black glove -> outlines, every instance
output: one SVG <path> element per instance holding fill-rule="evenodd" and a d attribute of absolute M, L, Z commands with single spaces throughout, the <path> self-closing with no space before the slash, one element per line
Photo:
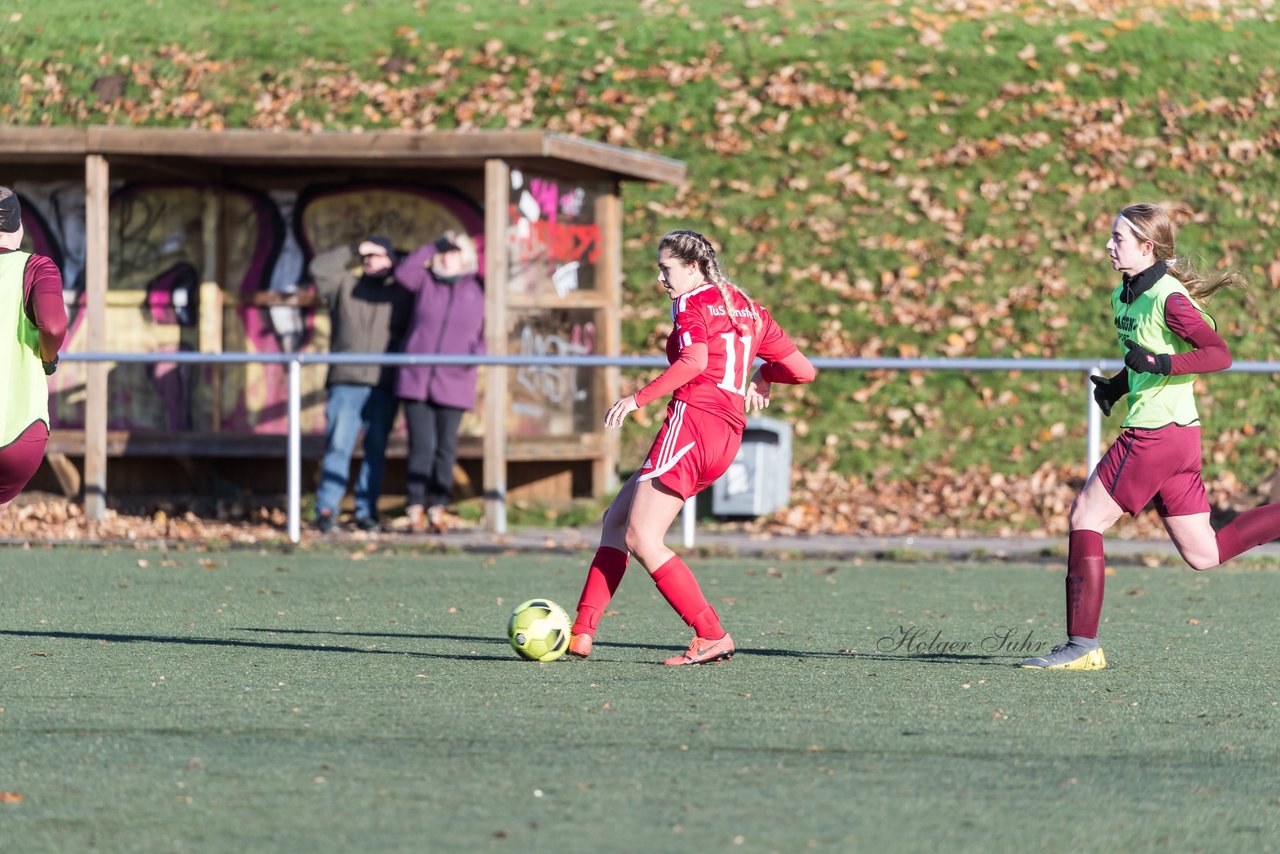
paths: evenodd
<path fill-rule="evenodd" d="M 59 357 L 56 353 L 52 362 L 42 360 L 43 369 L 46 376 L 52 376 L 56 371 L 59 364 Z"/>
<path fill-rule="evenodd" d="M 1114 405 L 1128 393 L 1128 383 L 1127 372 L 1123 370 L 1115 376 L 1109 378 L 1091 375 L 1090 379 L 1094 384 L 1093 396 L 1104 416 L 1109 416 Z"/>
<path fill-rule="evenodd" d="M 1132 340 L 1127 340 L 1126 345 L 1129 351 L 1124 358 L 1125 363 L 1129 369 L 1137 373 L 1154 373 L 1166 376 L 1170 374 L 1172 369 L 1171 356 L 1167 354 L 1156 354 Z"/>

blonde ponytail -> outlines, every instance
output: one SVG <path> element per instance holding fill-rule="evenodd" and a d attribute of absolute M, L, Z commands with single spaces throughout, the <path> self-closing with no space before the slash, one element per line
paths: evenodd
<path fill-rule="evenodd" d="M 1188 258 L 1178 258 L 1176 252 L 1177 226 L 1170 213 L 1191 214 L 1186 208 L 1145 203 L 1139 203 L 1125 207 L 1118 216 L 1125 221 L 1138 239 L 1152 242 L 1155 259 L 1165 262 L 1168 274 L 1177 279 L 1197 303 L 1202 304 L 1218 291 L 1226 287 L 1244 289 L 1247 285 L 1247 279 L 1241 271 L 1233 269 L 1215 273 L 1207 277 L 1199 273 Z"/>

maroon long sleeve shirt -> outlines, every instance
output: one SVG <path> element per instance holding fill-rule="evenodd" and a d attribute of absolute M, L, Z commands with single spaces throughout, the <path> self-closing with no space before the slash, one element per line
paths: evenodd
<path fill-rule="evenodd" d="M 1171 375 L 1200 374 L 1223 370 L 1231 366 L 1232 358 L 1229 348 L 1225 341 L 1204 319 L 1201 313 L 1188 298 L 1179 293 L 1173 293 L 1165 301 L 1165 321 L 1170 330 L 1191 344 L 1195 349 L 1188 352 L 1171 355 Z"/>
<path fill-rule="evenodd" d="M 60 349 L 65 338 L 68 322 L 64 300 L 61 272 L 48 256 L 32 255 L 25 266 L 23 296 L 25 312 L 47 342 L 56 344 L 56 349 Z M 0 253 L 11 251 L 0 249 Z"/>

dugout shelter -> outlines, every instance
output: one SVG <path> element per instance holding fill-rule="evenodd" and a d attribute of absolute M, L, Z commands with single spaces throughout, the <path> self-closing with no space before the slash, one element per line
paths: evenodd
<path fill-rule="evenodd" d="M 0 180 L 19 192 L 28 236 L 23 248 L 52 256 L 62 271 L 70 324 L 65 353 L 327 353 L 328 317 L 308 290 L 307 264 L 319 251 L 372 234 L 386 234 L 405 252 L 433 239 L 445 228 L 463 228 L 480 243 L 486 290 L 486 342 L 489 354 L 612 355 L 620 348 L 622 182 L 681 184 L 687 174 L 683 162 L 629 149 L 536 130 L 469 132 L 323 132 L 212 131 L 96 126 L 78 128 L 2 126 L 0 135 Z M 104 517 L 109 467 L 122 492 L 147 492 L 147 483 L 176 482 L 187 494 L 272 476 L 282 485 L 288 389 L 283 365 L 70 362 L 51 381 L 52 432 L 44 475 L 70 494 L 82 492 L 88 519 Z M 459 445 L 460 482 L 484 489 L 488 527 L 502 529 L 508 495 L 554 499 L 605 492 L 616 485 L 617 441 L 602 430 L 600 413 L 618 394 L 618 368 L 487 366 L 481 370 L 480 404 L 463 423 Z M 323 447 L 324 366 L 303 367 L 301 410 L 304 458 L 317 463 Z M 388 451 L 392 458 L 406 455 L 402 426 Z M 388 465 L 388 492 L 394 491 L 396 466 Z"/>

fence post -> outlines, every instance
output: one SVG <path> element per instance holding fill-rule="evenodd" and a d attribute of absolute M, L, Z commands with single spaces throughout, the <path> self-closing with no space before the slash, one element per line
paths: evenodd
<path fill-rule="evenodd" d="M 297 544 L 300 540 L 301 466 L 301 362 L 295 353 L 288 363 L 287 442 L 287 516 L 288 536 L 291 542 Z"/>
<path fill-rule="evenodd" d="M 109 285 L 109 165 L 105 155 L 89 153 L 86 157 L 85 238 L 85 345 L 91 350 L 105 350 L 108 339 L 106 302 Z M 106 519 L 108 452 L 107 446 L 110 364 L 98 359 L 87 366 L 85 379 L 84 452 L 84 513 L 87 520 L 97 522 Z"/>
<path fill-rule="evenodd" d="M 1096 365 L 1085 373 L 1086 394 L 1087 440 L 1086 468 L 1085 475 L 1086 479 L 1091 475 L 1101 458 L 1101 453 L 1099 449 L 1101 433 L 1101 412 L 1095 403 L 1093 393 L 1094 386 L 1089 377 L 1095 375 L 1104 376 L 1101 365 Z"/>

